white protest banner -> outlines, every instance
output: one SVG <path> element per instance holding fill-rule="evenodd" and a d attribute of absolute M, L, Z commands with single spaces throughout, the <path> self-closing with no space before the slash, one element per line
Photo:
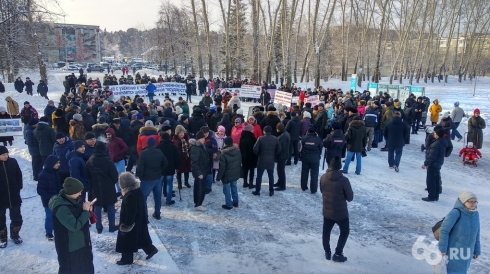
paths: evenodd
<path fill-rule="evenodd" d="M 292 104 L 297 105 L 298 104 L 299 96 L 293 96 L 291 100 Z"/>
<path fill-rule="evenodd" d="M 113 92 L 114 96 L 123 96 L 146 95 L 147 93 L 145 84 L 138 85 L 113 85 L 109 86 L 109 90 Z M 162 82 L 164 83 L 153 83 L 156 87 L 155 94 L 161 93 L 179 95 L 186 95 L 186 88 L 184 83 Z"/>
<path fill-rule="evenodd" d="M 311 107 L 313 107 L 319 104 L 320 103 L 319 100 L 319 96 L 317 95 L 314 95 L 307 97 L 306 103 L 307 102 L 311 103 Z"/>
<path fill-rule="evenodd" d="M 286 106 L 290 107 L 291 106 L 292 94 L 290 93 L 285 92 L 277 90 L 276 91 L 275 93 L 274 104 L 283 104 L 281 105 Z"/>
<path fill-rule="evenodd" d="M 253 98 L 260 98 L 261 88 L 260 86 L 247 85 L 243 85 L 241 86 L 240 97 Z"/>
<path fill-rule="evenodd" d="M 23 125 L 20 118 L 15 118 L 11 119 L 1 119 L 0 122 L 0 136 L 4 137 L 7 136 L 22 136 L 23 134 Z"/>

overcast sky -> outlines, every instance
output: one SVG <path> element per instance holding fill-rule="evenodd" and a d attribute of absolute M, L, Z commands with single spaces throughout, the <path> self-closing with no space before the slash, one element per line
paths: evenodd
<path fill-rule="evenodd" d="M 160 6 L 161 0 L 72 0 L 59 0 L 60 7 L 48 7 L 54 12 L 61 13 L 60 6 L 66 15 L 59 23 L 91 25 L 98 25 L 103 30 L 111 31 L 126 30 L 133 27 L 140 29 L 150 29 L 154 27 L 157 20 L 157 13 Z M 178 4 L 182 0 L 171 0 Z"/>

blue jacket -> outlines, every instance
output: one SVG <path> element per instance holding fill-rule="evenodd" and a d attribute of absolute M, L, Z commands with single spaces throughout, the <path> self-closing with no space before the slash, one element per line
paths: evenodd
<path fill-rule="evenodd" d="M 51 126 L 52 120 L 52 113 L 58 109 L 54 106 L 50 106 L 49 104 L 45 107 L 44 112 L 44 117 L 45 115 L 48 119 L 48 122 Z"/>
<path fill-rule="evenodd" d="M 63 188 L 62 183 L 57 170 L 53 168 L 55 164 L 60 160 L 56 155 L 51 155 L 46 158 L 43 169 L 39 175 L 37 187 L 37 192 L 41 197 L 42 202 L 44 207 L 48 207 L 48 203 L 51 197 L 58 194 L 61 189 Z"/>
<path fill-rule="evenodd" d="M 60 166 L 58 170 L 59 173 L 63 173 L 67 174 L 71 171 L 69 171 L 69 166 L 67 157 L 66 157 L 69 152 L 74 150 L 74 145 L 70 137 L 66 136 L 65 139 L 65 143 L 61 146 L 57 141 L 54 145 L 53 150 L 53 155 L 59 156 L 58 157 L 60 161 Z"/>
<path fill-rule="evenodd" d="M 452 274 L 467 273 L 472 259 L 472 255 L 481 255 L 480 238 L 480 230 L 479 211 L 469 211 L 458 198 L 453 208 L 445 218 L 441 226 L 438 246 L 441 253 L 445 253 L 449 258 L 447 269 L 447 272 Z M 451 248 L 458 248 L 458 258 L 451 258 Z M 467 249 L 469 248 L 470 250 L 469 255 Z"/>
<path fill-rule="evenodd" d="M 84 191 L 88 192 L 92 189 L 91 188 L 90 182 L 86 179 L 85 170 L 85 162 L 84 157 L 85 155 L 80 153 L 76 151 L 72 151 L 67 154 L 66 158 L 67 158 L 69 164 L 69 168 L 70 176 L 78 180 L 83 183 L 84 187 Z"/>
<path fill-rule="evenodd" d="M 26 136 L 26 143 L 28 147 L 29 154 L 32 156 L 40 156 L 39 144 L 37 140 L 34 136 L 34 128 L 30 127 L 32 126 L 27 125 Z"/>
<path fill-rule="evenodd" d="M 148 92 L 148 94 L 154 94 L 156 89 L 156 86 L 152 83 L 151 83 L 147 85 L 146 89 Z"/>

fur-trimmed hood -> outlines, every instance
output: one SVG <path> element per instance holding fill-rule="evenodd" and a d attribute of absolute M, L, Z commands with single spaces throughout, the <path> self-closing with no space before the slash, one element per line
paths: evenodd
<path fill-rule="evenodd" d="M 145 127 L 141 127 L 139 131 L 140 135 L 141 134 L 145 131 L 148 131 L 155 132 L 156 135 L 158 133 L 158 129 L 156 127 L 148 126 L 143 126 Z"/>
<path fill-rule="evenodd" d="M 278 116 L 277 112 L 275 111 L 268 111 L 267 114 L 267 116 Z"/>
<path fill-rule="evenodd" d="M 349 124 L 349 126 L 353 127 L 354 126 L 365 126 L 365 123 L 361 120 L 352 120 Z"/>
<path fill-rule="evenodd" d="M 107 123 L 102 123 L 104 124 L 94 124 L 92 127 L 93 130 L 104 130 L 110 127 L 109 126 Z"/>
<path fill-rule="evenodd" d="M 128 172 L 125 172 L 120 175 L 119 180 L 119 184 L 121 188 L 121 193 L 124 197 L 126 193 L 127 193 L 133 190 L 140 188 L 140 182 L 136 179 L 132 173 Z"/>

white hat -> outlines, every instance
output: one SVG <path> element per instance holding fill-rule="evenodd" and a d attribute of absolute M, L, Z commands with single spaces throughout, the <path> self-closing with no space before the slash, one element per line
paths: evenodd
<path fill-rule="evenodd" d="M 303 118 L 311 118 L 311 114 L 307 111 L 304 111 L 303 114 Z"/>
<path fill-rule="evenodd" d="M 235 112 L 238 114 L 243 115 L 243 109 L 239 109 Z"/>
<path fill-rule="evenodd" d="M 467 145 L 469 147 L 473 147 L 474 146 L 473 142 L 468 142 Z"/>
<path fill-rule="evenodd" d="M 0 107 L 0 112 L 7 112 L 5 107 L 1 106 Z"/>
<path fill-rule="evenodd" d="M 152 121 L 150 120 L 149 120 L 145 122 L 145 126 L 149 127 L 149 126 L 153 127 L 154 125 Z"/>
<path fill-rule="evenodd" d="M 468 191 L 465 191 L 461 192 L 458 196 L 459 200 L 464 204 L 465 203 L 470 199 L 473 198 L 477 199 L 476 195 L 473 193 Z"/>
<path fill-rule="evenodd" d="M 445 112 L 442 117 L 445 118 L 449 117 L 450 113 L 449 111 L 447 112 Z"/>

